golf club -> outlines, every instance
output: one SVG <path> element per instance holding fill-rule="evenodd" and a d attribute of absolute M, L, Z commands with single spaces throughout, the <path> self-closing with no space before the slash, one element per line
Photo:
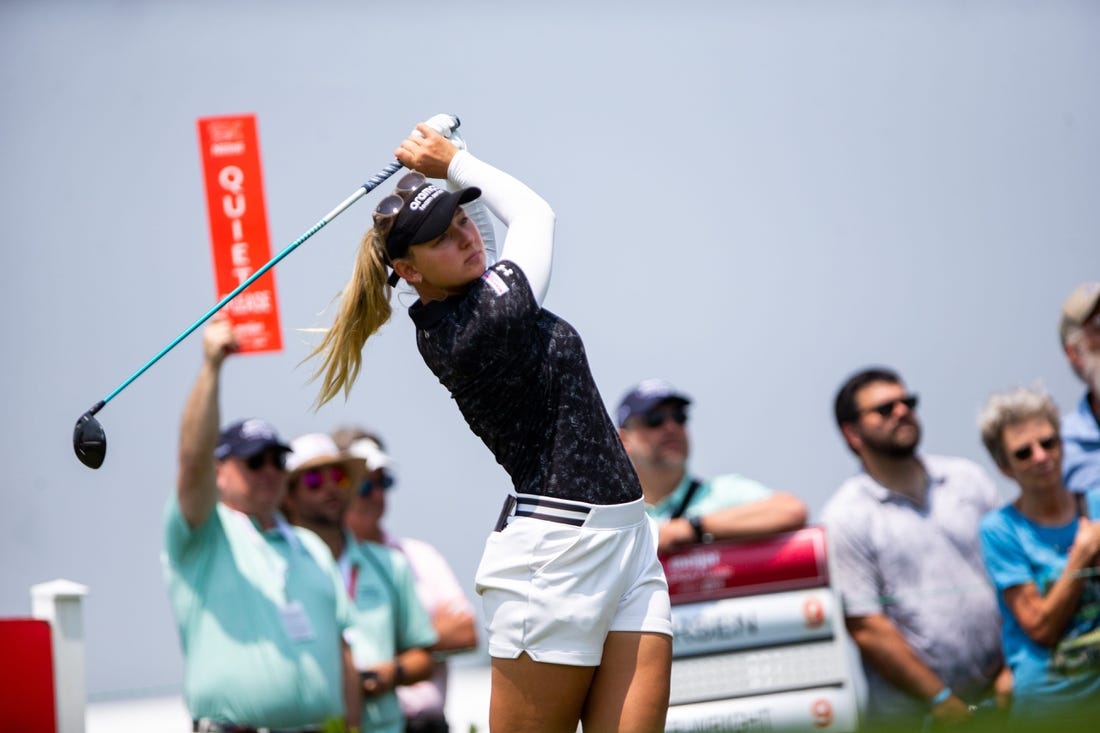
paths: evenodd
<path fill-rule="evenodd" d="M 189 335 L 260 277 L 359 199 L 371 191 L 402 168 L 402 164 L 395 159 L 377 173 L 297 239 L 285 248 L 224 297 L 109 394 L 95 404 L 76 421 L 73 434 L 74 450 L 78 459 L 86 466 L 97 470 L 103 463 L 107 448 L 105 431 L 99 421 L 94 417 L 102 408 Z M 449 119 L 449 130 L 444 126 L 448 123 L 432 124 L 442 134 L 446 135 L 458 128 L 460 122 L 457 117 L 436 115 L 429 123 L 435 123 L 441 119 Z"/>

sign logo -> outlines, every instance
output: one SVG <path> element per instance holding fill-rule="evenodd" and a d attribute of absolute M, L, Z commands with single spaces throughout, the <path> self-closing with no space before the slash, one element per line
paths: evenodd
<path fill-rule="evenodd" d="M 804 600 L 802 610 L 807 628 L 814 629 L 820 627 L 825 621 L 825 609 L 823 604 L 817 596 L 812 596 Z"/>
<path fill-rule="evenodd" d="M 829 700 L 820 697 L 811 704 L 811 714 L 814 726 L 820 728 L 825 728 L 832 724 L 834 717 L 834 713 L 832 705 Z"/>

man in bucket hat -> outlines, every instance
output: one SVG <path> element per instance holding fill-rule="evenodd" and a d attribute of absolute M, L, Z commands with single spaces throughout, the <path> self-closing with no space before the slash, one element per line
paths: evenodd
<path fill-rule="evenodd" d="M 447 733 L 450 728 L 445 716 L 449 671 L 447 657 L 451 654 L 476 648 L 477 632 L 473 607 L 442 553 L 424 540 L 397 536 L 386 531 L 382 524 L 390 491 L 395 484 L 394 462 L 386 451 L 380 437 L 357 426 L 347 426 L 334 431 L 333 439 L 349 454 L 359 460 L 363 476 L 356 490 L 346 524 L 360 541 L 383 545 L 401 554 L 407 561 L 413 572 L 417 597 L 429 615 L 439 640 L 431 647 L 436 662 L 431 677 L 418 683 L 399 687 L 397 693 L 406 721 L 405 733 Z"/>

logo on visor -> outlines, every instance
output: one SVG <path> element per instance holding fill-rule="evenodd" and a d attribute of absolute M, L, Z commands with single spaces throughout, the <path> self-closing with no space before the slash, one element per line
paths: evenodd
<path fill-rule="evenodd" d="M 429 184 L 409 203 L 409 209 L 413 211 L 426 210 L 430 207 L 431 202 L 444 193 L 444 190 L 433 185 Z"/>

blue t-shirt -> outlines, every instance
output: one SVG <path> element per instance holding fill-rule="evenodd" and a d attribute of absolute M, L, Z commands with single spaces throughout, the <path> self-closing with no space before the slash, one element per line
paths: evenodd
<path fill-rule="evenodd" d="M 985 516 L 980 525 L 982 551 L 987 570 L 997 587 L 1002 616 L 1003 653 L 1014 674 L 1013 716 L 1048 713 L 1052 707 L 1080 704 L 1087 700 L 1092 704 L 1100 704 L 1100 578 L 1086 578 L 1084 591 L 1060 641 L 1052 648 L 1045 647 L 1030 638 L 1004 602 L 1003 594 L 1006 589 L 1032 582 L 1044 596 L 1065 569 L 1069 550 L 1077 533 L 1078 519 L 1057 527 L 1041 526 L 1031 521 L 1010 504 Z"/>

